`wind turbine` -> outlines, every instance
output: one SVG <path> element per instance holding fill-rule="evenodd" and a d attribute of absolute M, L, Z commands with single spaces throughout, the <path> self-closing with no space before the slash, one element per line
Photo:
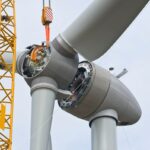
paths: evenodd
<path fill-rule="evenodd" d="M 91 62 L 100 57 L 107 51 L 127 28 L 150 0 L 94 0 L 69 27 L 62 33 L 57 36 L 51 43 L 48 49 L 45 44 L 39 45 L 30 45 L 25 51 L 18 55 L 17 60 L 17 73 L 24 77 L 25 80 L 31 88 L 32 104 L 31 131 L 30 150 L 52 150 L 50 133 L 55 99 L 57 99 L 60 106 L 63 110 L 89 122 L 92 132 L 92 150 L 117 150 L 116 137 L 116 126 L 130 125 L 136 123 L 141 116 L 141 110 L 139 105 L 134 97 L 131 93 L 119 80 L 104 69 Z M 87 61 L 79 63 L 78 53 L 82 55 Z M 6 56 L 7 62 L 11 61 L 10 57 Z"/>

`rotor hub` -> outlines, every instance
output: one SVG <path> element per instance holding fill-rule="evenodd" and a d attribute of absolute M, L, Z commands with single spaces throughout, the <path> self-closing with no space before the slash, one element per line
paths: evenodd
<path fill-rule="evenodd" d="M 73 79 L 77 71 L 79 62 L 77 53 L 74 53 L 74 55 L 64 55 L 63 52 L 58 51 L 53 45 L 53 43 L 49 45 L 52 45 L 48 48 L 47 48 L 44 42 L 42 45 L 34 45 L 36 44 L 27 47 L 25 52 L 21 53 L 17 59 L 17 72 L 24 77 L 24 78 L 30 87 L 31 85 L 33 80 L 38 77 L 49 77 L 53 79 L 57 82 L 58 86 L 59 89 L 66 90 L 66 89 Z"/>
<path fill-rule="evenodd" d="M 84 95 L 85 91 L 86 90 L 88 85 L 89 85 L 92 75 L 93 71 L 92 66 L 89 62 L 81 62 L 78 67 L 78 70 L 75 76 L 75 77 L 72 82 L 69 86 L 68 89 L 72 94 L 72 96 L 70 96 L 64 99 L 59 100 L 59 104 L 61 108 L 67 108 L 74 107 L 79 104 L 81 100 L 80 98 Z"/>
<path fill-rule="evenodd" d="M 34 45 L 27 47 L 28 50 L 26 55 L 24 61 L 22 69 L 22 74 L 26 77 L 33 77 L 39 74 L 40 73 L 41 73 L 48 63 L 50 55 L 50 49 L 48 49 L 44 46 Z"/>

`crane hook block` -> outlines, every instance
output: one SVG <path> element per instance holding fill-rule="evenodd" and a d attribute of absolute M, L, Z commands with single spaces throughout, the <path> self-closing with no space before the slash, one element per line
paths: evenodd
<path fill-rule="evenodd" d="M 52 10 L 50 7 L 45 6 L 44 8 L 43 6 L 42 13 L 42 24 L 45 25 L 50 25 L 48 24 L 52 23 L 53 19 L 53 15 Z"/>

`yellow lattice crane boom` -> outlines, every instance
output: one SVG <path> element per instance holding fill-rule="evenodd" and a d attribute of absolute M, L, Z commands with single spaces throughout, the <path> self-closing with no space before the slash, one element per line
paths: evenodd
<path fill-rule="evenodd" d="M 0 0 L 0 150 L 11 150 L 12 146 L 12 136 L 13 120 L 14 90 L 14 84 L 16 60 L 16 26 L 15 7 L 15 1 L 13 0 Z M 12 58 L 12 62 L 8 62 L 5 58 L 6 55 Z"/>

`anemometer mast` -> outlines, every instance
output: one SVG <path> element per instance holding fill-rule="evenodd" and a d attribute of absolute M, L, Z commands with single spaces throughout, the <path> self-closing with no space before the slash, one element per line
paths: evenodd
<path fill-rule="evenodd" d="M 11 150 L 12 148 L 12 137 L 13 121 L 13 117 L 14 97 L 14 84 L 16 60 L 16 28 L 15 7 L 15 1 L 13 0 L 0 0 L 0 149 L 3 150 Z M 6 61 L 8 60 L 7 58 L 9 57 L 11 61 Z"/>

